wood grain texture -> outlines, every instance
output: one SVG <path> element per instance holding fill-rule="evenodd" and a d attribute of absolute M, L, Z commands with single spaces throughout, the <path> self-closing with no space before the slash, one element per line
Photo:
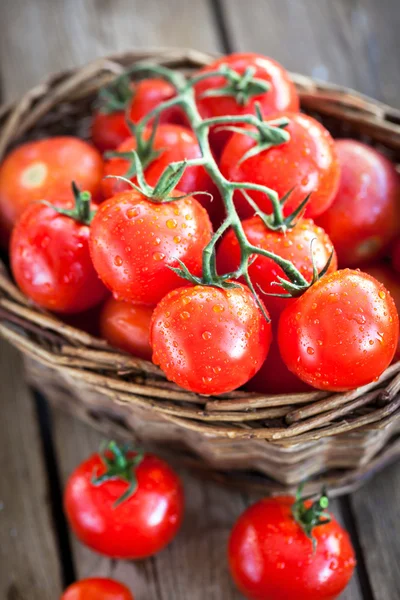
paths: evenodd
<path fill-rule="evenodd" d="M 400 25 L 400 3 L 396 0 L 300 0 L 220 0 L 230 46 L 236 51 L 253 51 L 270 55 L 291 70 L 350 87 L 395 106 L 400 106 L 398 60 L 400 53 L 399 31 Z"/>
<path fill-rule="evenodd" d="M 49 74 L 66 68 L 83 64 L 95 58 L 123 50 L 156 46 L 176 46 L 215 51 L 220 48 L 209 2 L 205 0 L 190 2 L 183 0 L 42 0 L 38 1 L 22 0 L 2 0 L 0 4 L 0 69 L 3 91 L 6 99 L 14 98 Z"/>
<path fill-rule="evenodd" d="M 21 361 L 18 352 L 1 340 L 0 345 L 0 494 L 0 598 L 6 600 L 55 600 L 58 596 L 61 588 L 59 563 L 48 498 L 48 488 L 42 457 L 42 450 L 33 402 L 24 380 Z"/>

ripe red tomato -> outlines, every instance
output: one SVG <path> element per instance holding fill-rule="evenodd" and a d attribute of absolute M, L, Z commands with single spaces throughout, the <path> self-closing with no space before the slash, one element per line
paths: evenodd
<path fill-rule="evenodd" d="M 289 371 L 280 354 L 279 347 L 275 335 L 275 329 L 273 326 L 274 338 L 271 344 L 268 355 L 260 369 L 250 381 L 246 385 L 246 390 L 263 394 L 292 394 L 297 393 L 310 392 L 312 388 L 302 381 L 295 375 Z"/>
<path fill-rule="evenodd" d="M 47 205 L 35 203 L 27 207 L 13 231 L 10 248 L 11 267 L 15 280 L 22 291 L 36 303 L 49 310 L 62 313 L 78 313 L 94 306 L 106 297 L 108 292 L 100 280 L 92 264 L 89 249 L 89 226 L 61 214 Z"/>
<path fill-rule="evenodd" d="M 365 267 L 365 271 L 385 286 L 385 287 L 390 293 L 395 303 L 398 312 L 400 315 L 400 280 L 399 276 L 390 266 L 383 262 L 372 264 Z M 399 338 L 397 349 L 395 356 L 395 360 L 400 360 L 400 336 Z"/>
<path fill-rule="evenodd" d="M 62 596 L 61 600 L 134 600 L 134 597 L 126 586 L 114 580 L 106 578 L 88 578 L 79 581 L 69 586 Z"/>
<path fill-rule="evenodd" d="M 399 320 L 394 301 L 385 287 L 368 274 L 345 269 L 323 277 L 283 311 L 279 322 L 278 341 L 282 357 L 289 369 L 301 379 L 316 388 L 334 391 L 346 391 L 369 383 L 377 379 L 389 365 L 393 358 L 398 343 L 399 329 Z"/>
<path fill-rule="evenodd" d="M 145 170 L 145 178 L 148 184 L 155 186 L 160 176 L 170 163 L 187 159 L 201 158 L 201 152 L 195 135 L 186 128 L 178 125 L 165 124 L 158 126 L 154 141 L 154 150 L 162 152 Z M 195 191 L 207 191 L 215 197 L 212 201 L 208 195 L 199 194 L 196 199 L 212 213 L 218 208 L 219 200 L 217 189 L 211 179 L 202 166 L 187 167 L 179 183 L 179 190 L 184 193 L 191 193 Z M 119 157 L 108 159 L 105 163 L 105 175 L 112 175 L 125 176 L 130 166 L 130 161 Z M 102 179 L 102 190 L 105 199 L 109 198 L 120 192 L 132 189 L 127 182 L 116 179 Z M 118 148 L 118 152 L 128 152 L 136 149 L 136 140 L 130 137 Z M 147 130 L 144 136 L 145 140 L 149 138 L 151 131 Z M 136 178 L 132 177 L 132 181 L 136 182 Z"/>
<path fill-rule="evenodd" d="M 111 113 L 106 113 L 99 111 L 94 114 L 91 130 L 91 138 L 93 143 L 102 153 L 109 150 L 114 150 L 122 144 L 131 134 L 130 130 L 127 124 L 124 111 L 118 111 Z"/>
<path fill-rule="evenodd" d="M 257 215 L 242 222 L 247 239 L 253 245 L 274 253 L 287 260 L 291 261 L 294 265 L 308 281 L 312 281 L 313 273 L 311 254 L 311 243 L 316 268 L 320 271 L 324 268 L 334 248 L 327 234 L 310 219 L 300 219 L 293 229 L 283 233 L 269 230 Z M 272 285 L 280 277 L 287 279 L 282 269 L 271 259 L 258 255 L 254 262 L 250 265 L 248 271 L 253 284 L 260 293 L 273 321 L 278 319 L 283 309 L 294 300 L 269 296 L 268 293 L 281 294 L 286 292 L 280 285 Z M 234 233 L 231 229 L 224 237 L 218 249 L 217 258 L 219 273 L 228 273 L 237 269 L 240 263 L 240 246 Z M 328 271 L 333 273 L 337 268 L 336 255 L 334 254 Z"/>
<path fill-rule="evenodd" d="M 162 79 L 156 78 L 150 78 L 134 83 L 133 94 L 129 109 L 129 117 L 132 122 L 136 123 L 160 104 L 174 97 L 175 95 L 175 89 L 170 83 Z M 169 123 L 182 124 L 184 121 L 184 116 L 180 107 L 171 107 L 160 114 L 159 123 Z"/>
<path fill-rule="evenodd" d="M 392 263 L 393 267 L 397 273 L 400 273 L 400 238 L 398 238 L 393 245 L 392 252 Z"/>
<path fill-rule="evenodd" d="M 82 463 L 72 474 L 68 480 L 64 498 L 64 506 L 71 528 L 80 541 L 90 548 L 99 553 L 113 558 L 140 559 L 151 556 L 163 549 L 175 536 L 181 524 L 184 506 L 183 490 L 179 477 L 166 462 L 153 455 L 145 454 L 141 461 L 135 466 L 138 455 L 132 452 L 125 452 L 114 444 L 106 454 L 107 458 L 115 466 L 122 456 L 120 475 L 112 475 L 102 483 L 93 483 L 109 470 L 100 454 L 95 454 Z M 127 472 L 136 479 L 136 489 L 128 496 L 130 484 L 124 477 Z"/>
<path fill-rule="evenodd" d="M 100 317 L 100 326 L 101 336 L 107 340 L 110 344 L 135 356 L 147 360 L 151 360 L 152 352 L 149 339 L 149 333 L 151 317 L 153 312 L 153 308 L 148 306 L 133 304 L 117 300 L 110 297 L 104 305 Z"/>
<path fill-rule="evenodd" d="M 98 200 L 100 196 L 100 184 L 103 173 L 103 161 L 97 150 L 84 141 L 74 137 L 55 137 L 26 143 L 18 147 L 7 156 L 0 167 L 0 219 L 5 229 L 10 231 L 14 224 L 29 203 L 47 198 L 66 197 L 70 202 L 73 198 L 71 191 L 71 181 L 75 181 L 79 187 L 91 193 L 94 200 Z"/>
<path fill-rule="evenodd" d="M 273 498 L 266 498 L 250 506 L 239 518 L 234 526 L 229 540 L 228 555 L 231 574 L 236 584 L 245 597 L 252 600 L 333 600 L 344 590 L 352 576 L 355 566 L 355 555 L 348 535 L 333 517 L 329 523 L 315 527 L 311 532 L 316 542 L 316 548 L 314 553 L 313 545 L 292 513 L 295 500 L 292 496 L 280 496 Z M 304 510 L 311 507 L 309 501 L 304 504 Z"/>
<path fill-rule="evenodd" d="M 254 68 L 254 77 L 270 83 L 270 91 L 252 97 L 246 102 L 239 103 L 233 96 L 203 96 L 210 90 L 216 90 L 225 86 L 227 82 L 225 78 L 221 76 L 211 77 L 203 80 L 196 84 L 195 88 L 199 110 L 203 118 L 211 118 L 217 116 L 255 114 L 255 102 L 259 103 L 264 116 L 280 111 L 299 111 L 299 99 L 294 85 L 289 76 L 288 72 L 278 63 L 270 58 L 254 53 L 238 53 L 221 57 L 200 71 L 199 74 L 216 70 L 222 65 L 226 65 L 240 74 L 244 74 L 247 68 Z M 219 128 L 212 128 L 211 135 L 211 142 L 217 155 L 221 153 L 223 147 L 230 135 L 228 131 L 215 131 Z"/>
<path fill-rule="evenodd" d="M 255 140 L 248 136 L 236 133 L 231 137 L 225 148 L 221 158 L 220 169 L 228 180 L 236 182 L 249 182 L 264 185 L 276 191 L 281 198 L 292 189 L 284 208 L 285 215 L 289 215 L 311 193 L 310 199 L 305 209 L 305 216 L 313 218 L 323 213 L 333 202 L 339 182 L 340 170 L 333 139 L 327 130 L 313 118 L 304 114 L 284 113 L 291 120 L 286 129 L 292 138 L 287 142 L 264 151 L 241 162 L 242 156 L 255 145 Z M 245 218 L 253 215 L 254 211 L 240 192 L 235 192 L 235 202 L 240 216 Z M 249 195 L 266 214 L 272 212 L 271 202 L 266 195 L 256 191 L 249 191 Z M 283 115 L 271 115 L 271 120 Z"/>
<path fill-rule="evenodd" d="M 248 288 L 242 285 L 231 289 L 225 289 L 198 285 L 200 286 L 180 288 L 169 293 L 156 307 L 153 314 L 150 331 L 150 340 L 153 350 L 153 362 L 159 365 L 170 380 L 191 391 L 204 394 L 220 394 L 238 388 L 249 380 L 261 366 L 267 355 L 271 340 L 271 328 L 259 309 L 253 296 Z"/>
<path fill-rule="evenodd" d="M 380 255 L 400 230 L 400 177 L 393 163 L 375 149 L 357 141 L 349 139 L 336 141 L 336 147 L 341 167 L 341 174 L 339 187 L 333 203 L 327 211 L 320 217 L 318 222 L 329 234 L 336 248 L 340 266 L 357 266 Z"/>
<path fill-rule="evenodd" d="M 200 276 L 202 268 L 202 251 L 211 238 L 211 225 L 206 210 L 192 197 L 177 201 L 160 204 L 152 202 L 135 189 L 119 194 L 103 203 L 94 218 L 91 225 L 90 247 L 93 263 L 100 277 L 118 299 L 150 305 L 156 304 L 163 296 L 176 287 L 186 285 L 184 281 L 168 267 L 179 267 L 178 259 L 184 262 L 192 274 Z M 174 194 L 179 197 L 182 193 L 175 190 Z"/>

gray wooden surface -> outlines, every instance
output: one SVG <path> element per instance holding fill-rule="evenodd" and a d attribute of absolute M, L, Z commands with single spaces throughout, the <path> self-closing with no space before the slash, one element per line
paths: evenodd
<path fill-rule="evenodd" d="M 187 46 L 212 51 L 253 50 L 274 56 L 290 69 L 351 86 L 394 105 L 400 106 L 399 50 L 400 0 L 225 0 L 0 0 L 0 88 L 3 100 L 13 99 L 48 73 L 79 64 L 112 51 L 158 45 Z M 226 540 L 234 520 L 251 500 L 242 494 L 224 489 L 183 472 L 188 505 L 185 523 L 176 541 L 156 558 L 139 563 L 109 561 L 88 551 L 68 534 L 60 506 L 61 491 L 68 475 L 77 463 L 97 448 L 100 438 L 97 433 L 72 418 L 46 408 L 40 400 L 35 403 L 23 380 L 23 371 L 18 353 L 0 341 L 0 600 L 57 600 L 65 584 L 73 579 L 95 575 L 110 575 L 128 584 L 138 600 L 231 600 L 241 598 L 231 583 L 225 566 Z M 400 596 L 400 528 L 399 524 L 400 470 L 394 465 L 378 476 L 361 491 L 333 503 L 333 510 L 351 531 L 358 555 L 358 570 L 341 600 L 397 600 Z"/>

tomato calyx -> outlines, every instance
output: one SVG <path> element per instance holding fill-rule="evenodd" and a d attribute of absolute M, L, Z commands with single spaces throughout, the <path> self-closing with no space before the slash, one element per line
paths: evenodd
<path fill-rule="evenodd" d="M 51 208 L 61 215 L 67 216 L 79 223 L 89 226 L 96 212 L 91 209 L 91 194 L 87 191 L 81 191 L 74 181 L 71 185 L 73 193 L 75 205 L 73 209 L 67 209 L 56 206 L 46 200 L 42 200 L 39 202 Z"/>
<path fill-rule="evenodd" d="M 317 541 L 313 534 L 313 529 L 316 527 L 325 525 L 331 522 L 331 516 L 326 511 L 329 505 L 329 500 L 325 489 L 322 490 L 321 496 L 308 507 L 306 504 L 307 500 L 311 500 L 313 496 L 306 497 L 302 497 L 302 492 L 304 485 L 300 485 L 296 493 L 296 499 L 291 509 L 293 517 L 305 534 L 312 542 L 313 552 L 315 553 L 317 545 Z"/>
<path fill-rule="evenodd" d="M 136 492 L 138 484 L 135 472 L 135 470 L 142 461 L 144 457 L 144 451 L 140 449 L 134 450 L 129 444 L 121 445 L 114 441 L 109 441 L 99 454 L 106 470 L 103 474 L 98 476 L 94 475 L 91 481 L 92 485 L 98 486 L 108 481 L 117 480 L 125 481 L 128 485 L 126 492 L 120 496 L 114 504 L 115 507 L 126 501 Z"/>
<path fill-rule="evenodd" d="M 239 73 L 224 63 L 217 70 L 204 73 L 197 77 L 193 77 L 190 81 L 192 85 L 206 78 L 221 76 L 226 79 L 226 85 L 216 88 L 210 89 L 201 94 L 200 98 L 211 97 L 221 97 L 232 96 L 240 106 L 246 106 L 251 98 L 262 94 L 269 91 L 271 86 L 267 81 L 254 77 L 255 71 L 254 67 L 247 67 L 243 74 Z"/>
<path fill-rule="evenodd" d="M 110 85 L 106 86 L 100 90 L 96 103 L 101 113 L 108 114 L 125 111 L 134 94 L 129 76 L 125 73 L 115 79 Z"/>

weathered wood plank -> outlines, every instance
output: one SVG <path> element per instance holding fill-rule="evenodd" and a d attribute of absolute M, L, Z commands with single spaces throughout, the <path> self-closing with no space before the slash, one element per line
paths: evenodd
<path fill-rule="evenodd" d="M 400 579 L 399 575 L 400 549 L 399 541 L 400 537 L 399 501 L 400 495 L 400 466 L 395 464 L 378 475 L 361 490 L 351 495 L 351 503 L 361 545 L 363 549 L 371 586 L 375 595 L 376 600 L 393 600 L 400 597 Z"/>
<path fill-rule="evenodd" d="M 43 462 L 41 445 L 33 402 L 24 380 L 23 371 L 19 354 L 3 341 L 0 341 L 0 473 L 0 598 L 7 600 L 55 600 L 59 595 L 61 587 L 60 569 L 49 504 L 47 480 Z"/>
<path fill-rule="evenodd" d="M 351 87 L 396 106 L 400 106 L 399 91 L 398 57 L 400 50 L 398 33 L 400 26 L 400 10 L 398 0 L 352 0 L 250 0 L 246 2 L 239 0 L 221 0 L 230 44 L 235 50 L 260 52 L 274 57 L 290 70 Z"/>

